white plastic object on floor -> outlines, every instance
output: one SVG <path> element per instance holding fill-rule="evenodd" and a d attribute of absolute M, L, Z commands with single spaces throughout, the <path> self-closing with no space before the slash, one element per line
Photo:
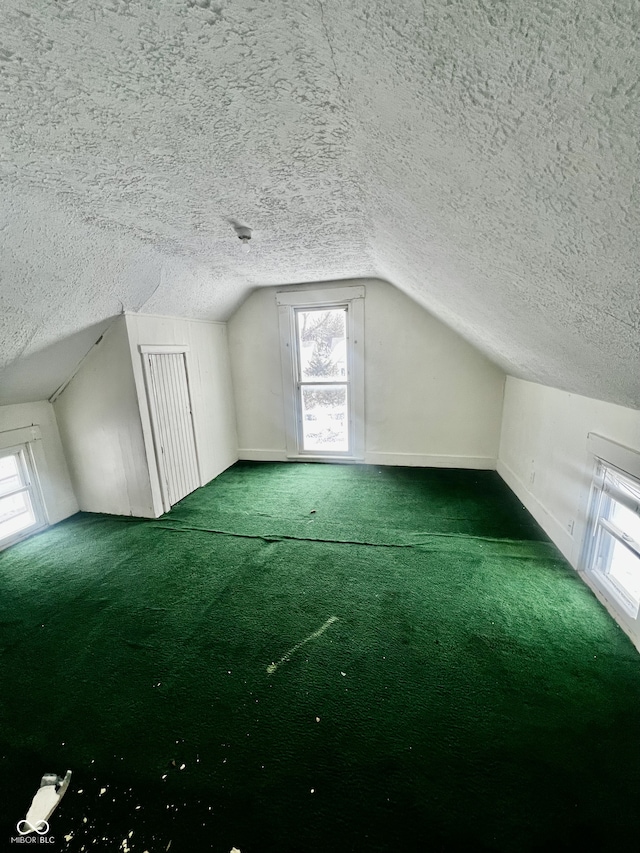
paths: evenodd
<path fill-rule="evenodd" d="M 58 805 L 69 785 L 72 771 L 68 770 L 63 779 L 56 774 L 47 774 L 43 775 L 40 786 L 33 799 L 25 819 L 18 824 L 18 831 L 22 836 L 32 832 L 42 834 L 48 830 L 48 820 Z"/>

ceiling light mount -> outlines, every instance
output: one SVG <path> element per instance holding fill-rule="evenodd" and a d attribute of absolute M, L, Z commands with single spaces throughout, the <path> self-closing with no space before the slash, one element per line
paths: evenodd
<path fill-rule="evenodd" d="M 250 252 L 250 242 L 252 234 L 252 230 L 247 227 L 237 225 L 235 228 L 236 233 L 241 242 L 242 246 L 242 251 L 246 253 Z"/>

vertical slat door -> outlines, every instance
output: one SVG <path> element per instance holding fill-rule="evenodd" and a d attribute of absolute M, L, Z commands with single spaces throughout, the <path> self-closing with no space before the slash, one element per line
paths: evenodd
<path fill-rule="evenodd" d="M 147 353 L 149 405 L 156 446 L 156 455 L 166 509 L 200 486 L 200 482 L 187 374 L 185 353 Z"/>

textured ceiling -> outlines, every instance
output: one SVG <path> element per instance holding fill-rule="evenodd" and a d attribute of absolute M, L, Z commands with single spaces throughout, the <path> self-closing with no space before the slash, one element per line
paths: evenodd
<path fill-rule="evenodd" d="M 638 167 L 639 116 L 638 47 L 640 8 L 636 0 L 509 0 L 93 0 L 4 0 L 0 48 L 0 328 L 1 402 L 40 399 L 54 393 L 110 317 L 124 310 L 224 320 L 255 286 L 375 276 L 389 280 L 466 337 L 510 373 L 586 395 L 640 407 L 640 310 L 637 239 L 640 222 Z M 233 224 L 253 228 L 252 253 L 242 254 Z"/>

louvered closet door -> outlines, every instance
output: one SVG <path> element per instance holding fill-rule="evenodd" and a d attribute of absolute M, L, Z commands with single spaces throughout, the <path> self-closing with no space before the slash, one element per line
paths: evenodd
<path fill-rule="evenodd" d="M 146 353 L 147 365 L 149 402 L 159 472 L 166 509 L 200 486 L 200 482 L 187 374 L 185 353 Z"/>

